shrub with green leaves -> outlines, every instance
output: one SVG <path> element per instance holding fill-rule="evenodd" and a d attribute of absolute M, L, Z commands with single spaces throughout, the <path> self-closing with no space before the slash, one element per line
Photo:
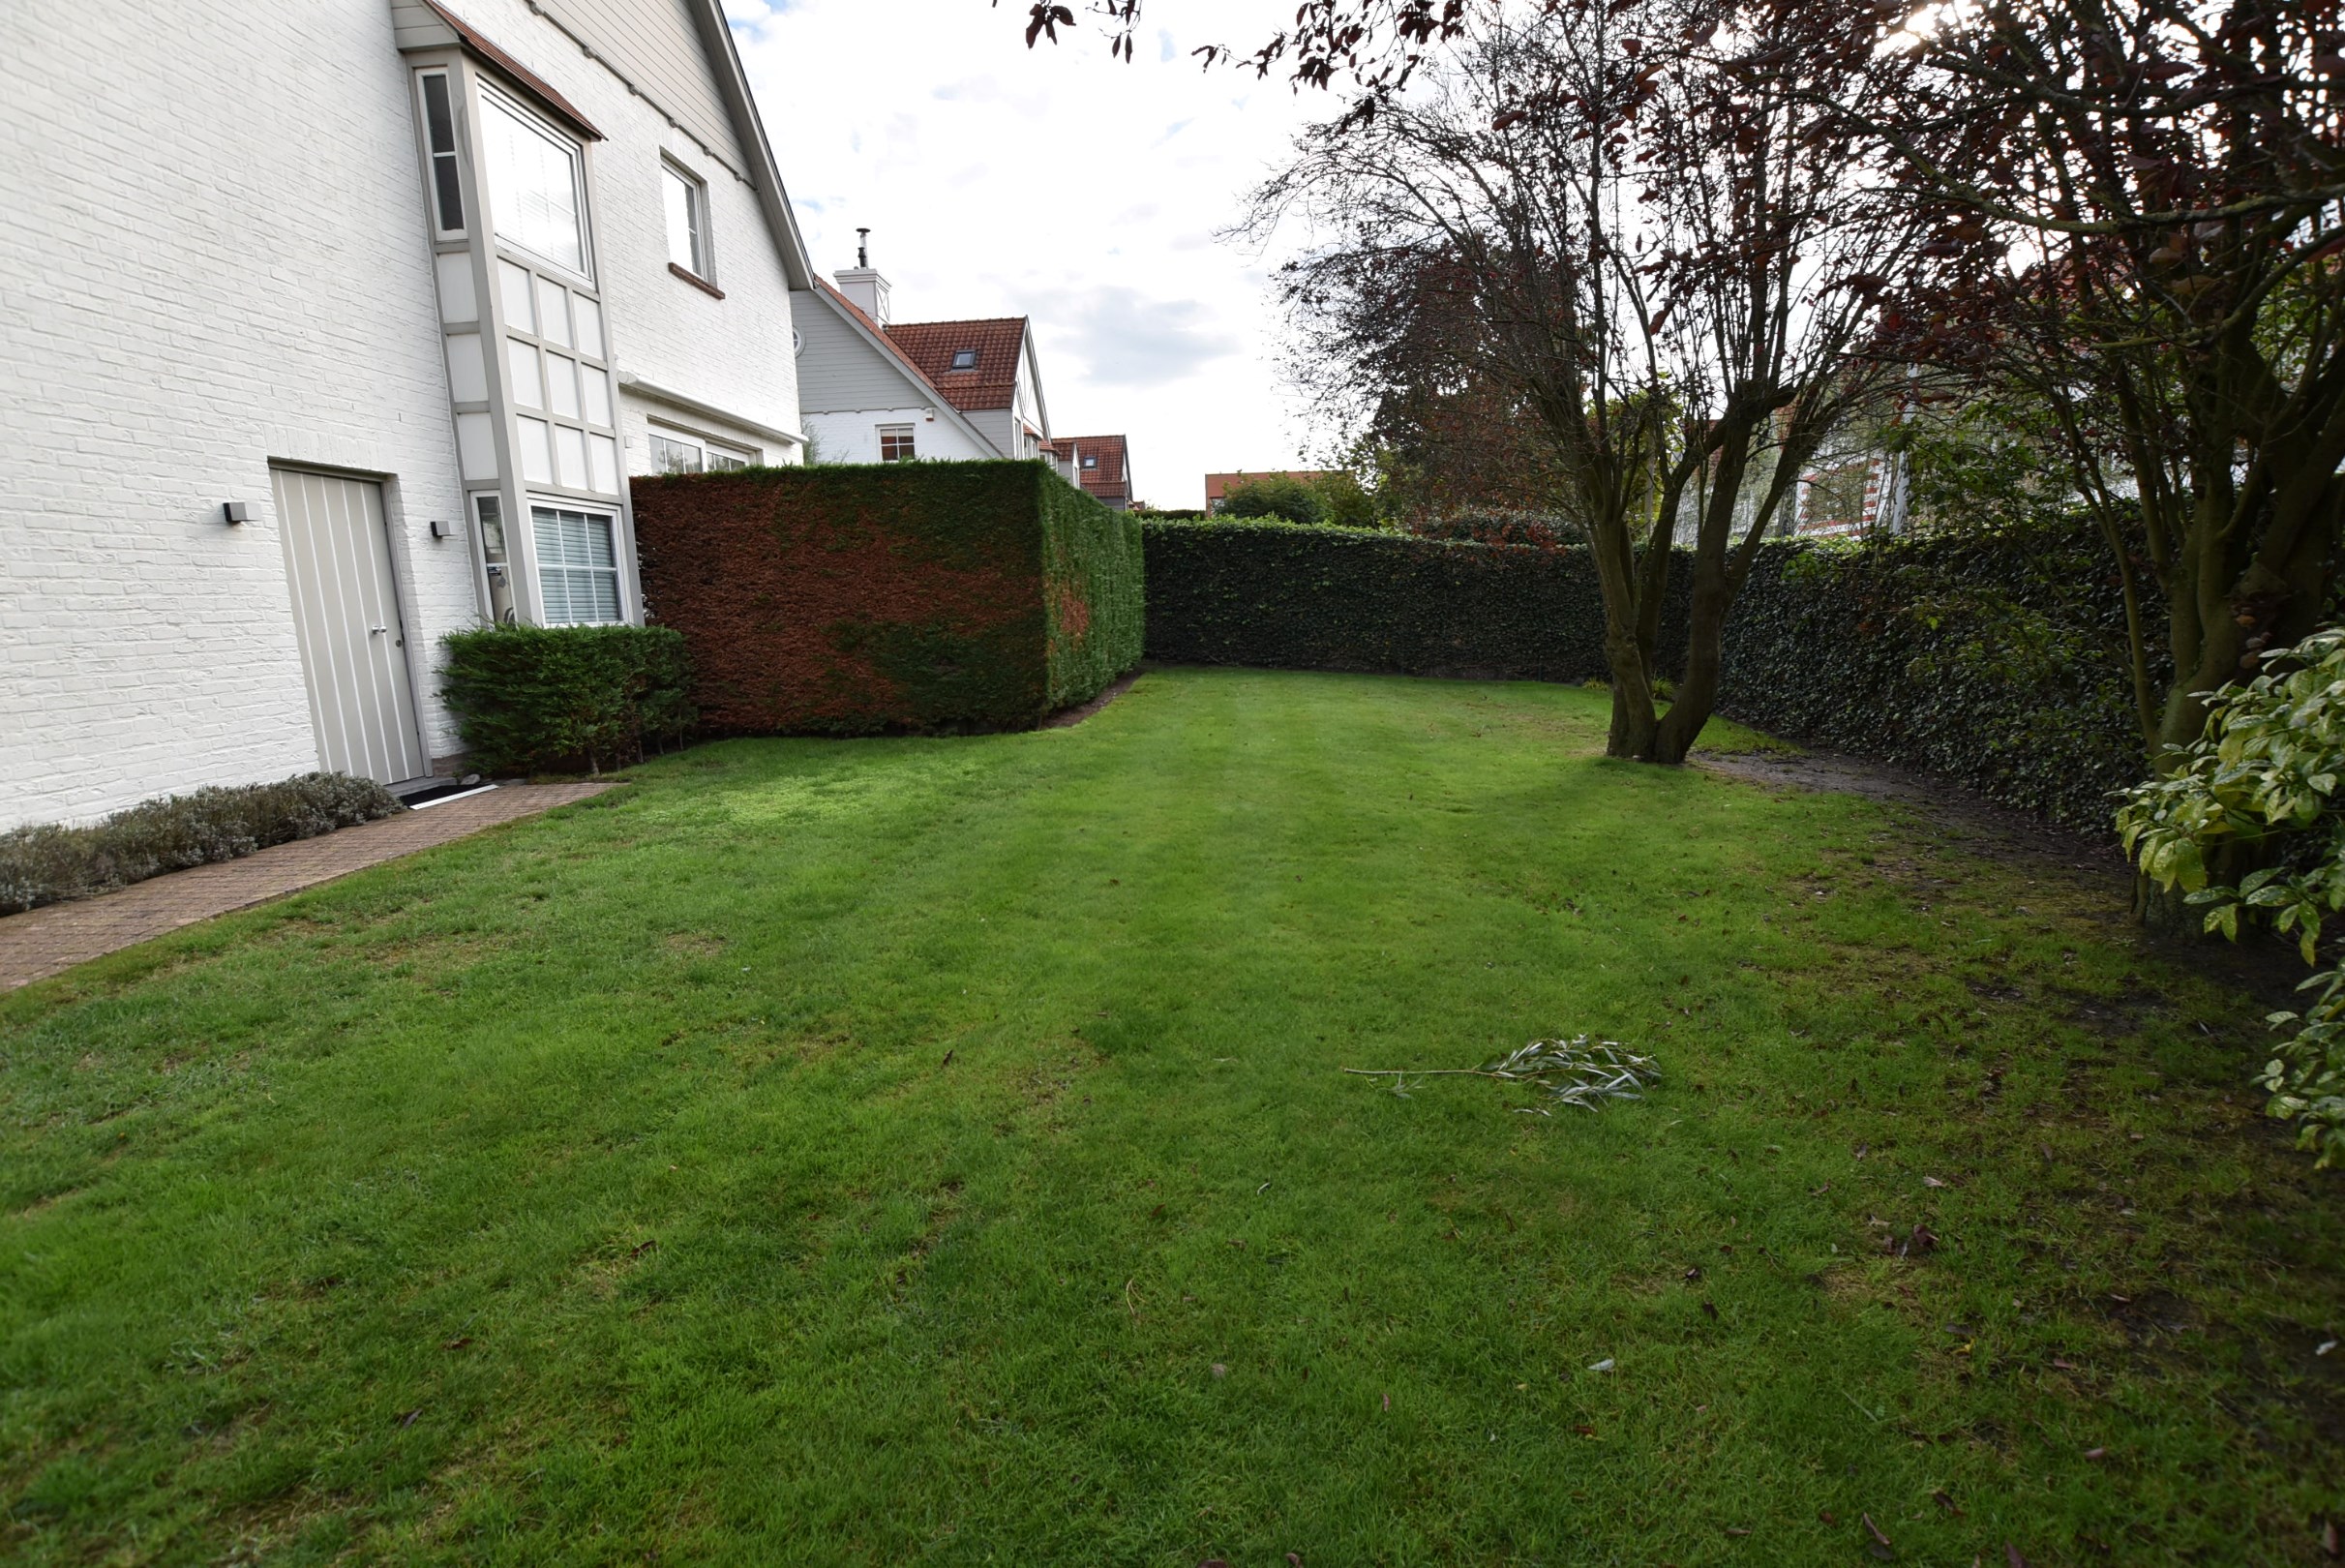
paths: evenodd
<path fill-rule="evenodd" d="M 1322 490 L 1308 482 L 1278 473 L 1249 479 L 1232 488 L 1223 498 L 1218 515 L 1229 519 L 1251 520 L 1276 519 L 1302 525 L 1316 525 L 1328 520 L 1328 498 Z"/>
<path fill-rule="evenodd" d="M 2345 816 L 2337 795 L 2345 773 L 2345 628 L 2330 628 L 2266 658 L 2263 673 L 2247 683 L 2227 685 L 2210 699 L 2209 722 L 2200 740 L 2170 749 L 2171 769 L 2130 792 L 2118 819 L 2123 843 L 2146 876 L 2204 911 L 2204 928 L 2237 939 L 2244 915 L 2295 939 L 2308 967 L 2321 964 L 2324 917 L 2345 907 Z M 2301 1146 L 2317 1152 L 2324 1166 L 2345 1157 L 2345 970 L 2330 950 L 2330 965 L 2302 982 L 2313 998 L 2302 1012 L 2274 1011 L 2268 1022 L 2290 1033 L 2258 1080 L 2271 1094 L 2270 1114 L 2300 1124 Z"/>
<path fill-rule="evenodd" d="M 697 725 L 685 639 L 672 628 L 622 625 L 553 627 L 515 625 L 454 633 L 443 640 L 442 695 L 456 714 L 472 767 L 491 774 L 592 769 L 640 761 L 647 748 L 677 743 Z"/>
<path fill-rule="evenodd" d="M 341 773 L 313 772 L 278 782 L 239 787 L 214 787 L 136 804 L 88 827 L 33 826 L 0 833 L 0 914 L 11 914 L 108 890 L 175 870 L 240 858 L 264 848 L 387 817 L 404 807 L 376 782 Z"/>

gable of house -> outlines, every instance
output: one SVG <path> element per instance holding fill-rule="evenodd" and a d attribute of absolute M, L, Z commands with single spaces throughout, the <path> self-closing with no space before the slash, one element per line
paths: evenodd
<path fill-rule="evenodd" d="M 1127 437 L 1120 435 L 1056 438 L 1051 444 L 1052 453 L 1071 473 L 1084 492 L 1107 503 L 1127 504 L 1131 498 Z"/>
<path fill-rule="evenodd" d="M 919 457 L 996 458 L 1009 454 L 993 436 L 971 419 L 900 346 L 889 331 L 840 291 L 817 278 L 812 288 L 792 294 L 798 334 L 798 382 L 803 420 L 817 438 L 825 462 L 879 461 L 878 431 L 883 427 L 911 427 L 915 451 Z"/>

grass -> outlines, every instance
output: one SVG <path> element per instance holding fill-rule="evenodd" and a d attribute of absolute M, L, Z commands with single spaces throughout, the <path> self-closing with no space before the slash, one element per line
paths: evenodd
<path fill-rule="evenodd" d="M 1076 729 L 983 739 L 712 744 L 640 769 L 629 789 L 159 942 L 0 1000 L 0 1547 L 15 1563 L 1286 1563 L 1777 1564 L 1867 1561 L 1866 1515 L 1909 1562 L 2275 1562 L 2318 1560 L 2341 1427 L 2336 1191 L 2256 1115 L 2257 1008 L 2142 947 L 2103 884 L 1991 859 L 1887 805 L 1601 760 L 1602 697 L 1560 687 L 1163 671 Z M 1402 1097 L 1339 1068 L 1455 1067 L 1585 1030 L 1658 1056 L 1668 1077 L 1649 1101 L 1543 1119 L 1503 1084 L 1434 1078 Z"/>

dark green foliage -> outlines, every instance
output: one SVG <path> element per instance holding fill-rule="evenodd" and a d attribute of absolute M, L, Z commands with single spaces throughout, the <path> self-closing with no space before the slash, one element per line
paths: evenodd
<path fill-rule="evenodd" d="M 1144 525 L 1149 573 L 1148 649 L 1151 658 L 1171 662 L 1579 681 L 1605 676 L 1601 597 L 1585 553 L 1436 540 L 1388 532 L 1241 522 L 1173 523 L 1151 520 Z"/>
<path fill-rule="evenodd" d="M 2129 683 L 2120 583 L 2104 551 L 2086 529 L 2046 523 L 2035 528 L 1884 541 L 1859 550 L 1787 543 L 1767 546 L 1727 625 L 1721 710 L 1784 737 L 1943 773 L 2001 801 L 2095 834 L 2111 831 L 2113 794 L 2143 777 L 2146 760 Z M 2150 672 L 2161 690 L 2166 671 Z"/>
<path fill-rule="evenodd" d="M 1552 514 L 1523 511 L 1496 510 L 1453 513 L 1445 517 L 1417 520 L 1407 524 L 1408 531 L 1428 538 L 1460 540 L 1489 544 L 1526 545 L 1548 549 L 1565 549 L 1572 539 L 1569 525 Z"/>
<path fill-rule="evenodd" d="M 0 914 L 12 914 L 125 886 L 166 872 L 240 858 L 263 848 L 386 817 L 404 808 L 379 783 L 342 774 L 316 771 L 276 783 L 231 788 L 213 787 L 132 806 L 89 828 L 30 827 L 0 833 Z"/>
<path fill-rule="evenodd" d="M 1327 520 L 1329 500 L 1319 488 L 1308 482 L 1276 473 L 1246 481 L 1229 490 L 1219 508 L 1219 515 L 1228 519 L 1252 520 L 1278 519 L 1291 523 L 1312 525 Z"/>
<path fill-rule="evenodd" d="M 1047 680 L 1050 709 L 1083 704 L 1139 662 L 1143 652 L 1145 618 L 1141 523 L 1128 514 L 1115 511 L 1047 472 L 1040 487 L 1044 598 L 1048 614 Z"/>
<path fill-rule="evenodd" d="M 557 627 L 504 626 L 452 634 L 444 639 L 443 697 L 456 713 L 472 766 L 492 773 L 525 773 L 617 766 L 643 758 L 646 745 L 665 745 L 684 738 L 698 721 L 691 698 L 691 664 L 682 636 L 671 628 L 616 625 Z"/>

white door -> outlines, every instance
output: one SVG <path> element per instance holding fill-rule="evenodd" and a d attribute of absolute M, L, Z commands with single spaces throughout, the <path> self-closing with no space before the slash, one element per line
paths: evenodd
<path fill-rule="evenodd" d="M 419 739 L 414 698 L 387 541 L 381 487 L 374 482 L 287 468 L 275 468 L 273 482 L 299 643 L 320 763 L 326 769 L 392 784 L 425 775 L 430 766 Z"/>

